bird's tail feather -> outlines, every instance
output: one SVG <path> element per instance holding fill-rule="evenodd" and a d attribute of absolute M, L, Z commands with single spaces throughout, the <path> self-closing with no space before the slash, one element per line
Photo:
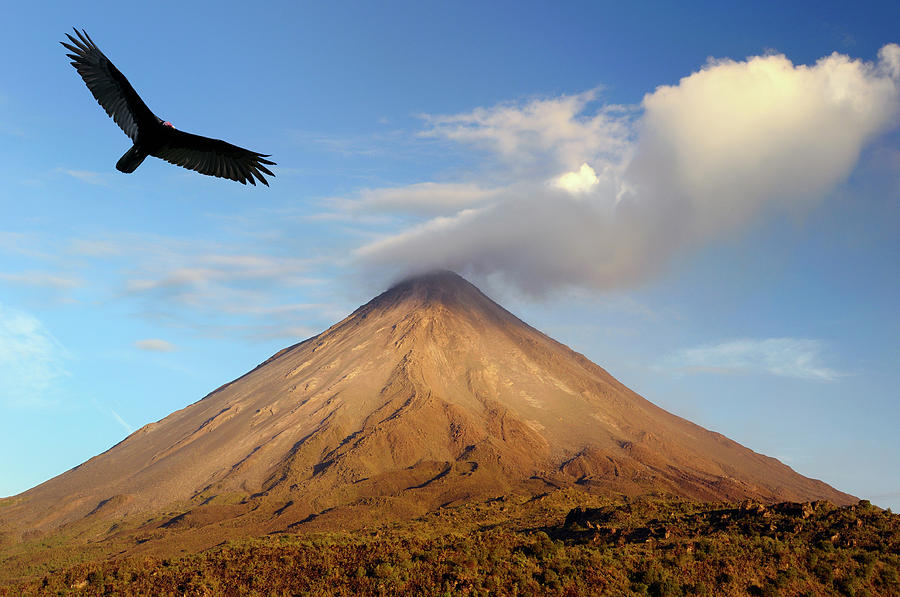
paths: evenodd
<path fill-rule="evenodd" d="M 135 145 L 124 154 L 116 164 L 116 169 L 124 173 L 132 173 L 144 160 L 148 154 L 144 152 Z"/>

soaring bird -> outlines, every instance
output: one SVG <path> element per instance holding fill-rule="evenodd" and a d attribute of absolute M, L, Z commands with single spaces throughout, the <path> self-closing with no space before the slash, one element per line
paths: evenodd
<path fill-rule="evenodd" d="M 86 32 L 75 29 L 76 38 L 66 33 L 70 43 L 59 42 L 72 53 L 67 55 L 98 103 L 133 142 L 133 146 L 117 162 L 116 169 L 124 173 L 132 173 L 149 155 L 200 173 L 255 185 L 254 177 L 268 187 L 264 174 L 275 176 L 266 166 L 276 164 L 266 158 L 271 156 L 244 149 L 221 140 L 209 138 L 181 131 L 155 115 L 145 104 L 126 78 L 100 50 Z"/>

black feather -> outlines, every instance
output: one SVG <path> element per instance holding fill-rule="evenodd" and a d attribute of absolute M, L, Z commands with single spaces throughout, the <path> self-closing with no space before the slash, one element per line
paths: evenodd
<path fill-rule="evenodd" d="M 266 158 L 270 156 L 245 149 L 220 140 L 184 132 L 166 125 L 146 105 L 125 77 L 104 55 L 86 32 L 75 29 L 75 38 L 70 34 L 65 35 L 71 43 L 60 42 L 70 53 L 66 54 L 98 103 L 134 143 L 132 154 L 150 155 L 206 175 L 230 179 L 244 184 L 248 181 L 255 186 L 254 175 L 268 187 L 268 183 L 260 173 L 275 176 L 265 165 L 276 165 Z"/>

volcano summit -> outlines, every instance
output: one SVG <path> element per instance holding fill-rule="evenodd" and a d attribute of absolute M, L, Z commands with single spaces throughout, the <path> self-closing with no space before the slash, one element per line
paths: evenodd
<path fill-rule="evenodd" d="M 826 499 L 842 505 L 856 500 L 821 482 L 804 477 L 783 464 L 660 409 L 621 384 L 596 364 L 520 321 L 455 273 L 439 272 L 413 278 L 394 286 L 321 334 L 283 350 L 248 373 L 193 404 L 139 430 L 108 451 L 20 495 L 4 500 L 0 522 L 8 541 L 67 528 L 75 534 L 106 532 L 113 521 L 120 532 L 164 532 L 168 529 L 228 528 L 222 534 L 252 534 L 300 528 L 304 525 L 358 526 L 366 521 L 412 517 L 444 505 L 517 492 L 537 494 L 551 487 L 572 487 L 609 495 L 671 495 L 711 501 L 749 498 L 766 501 Z"/>

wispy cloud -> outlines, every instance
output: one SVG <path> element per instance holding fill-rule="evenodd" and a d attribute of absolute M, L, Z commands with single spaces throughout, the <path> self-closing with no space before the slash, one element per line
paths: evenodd
<path fill-rule="evenodd" d="M 257 326 L 252 329 L 245 330 L 247 337 L 259 340 L 267 340 L 286 339 L 296 341 L 309 338 L 317 334 L 323 330 L 308 326 L 296 325 L 292 326 L 268 325 Z M 349 313 L 342 313 L 342 317 L 347 315 Z"/>
<path fill-rule="evenodd" d="M 362 155 L 366 156 L 377 155 L 386 151 L 383 146 L 384 137 L 377 135 L 338 135 L 306 130 L 294 130 L 287 133 L 302 146 L 316 145 L 322 150 L 337 153 L 344 156 L 355 156 Z"/>
<path fill-rule="evenodd" d="M 112 234 L 90 238 L 57 238 L 34 234 L 0 231 L 0 251 L 21 255 L 23 263 L 33 262 L 36 267 L 22 271 L 0 273 L 0 284 L 28 286 L 58 293 L 78 288 L 80 301 L 128 304 L 131 312 L 140 317 L 153 319 L 157 323 L 221 337 L 237 334 L 258 339 L 260 333 L 275 335 L 280 328 L 285 336 L 325 322 L 324 315 L 335 310 L 325 302 L 297 303 L 297 296 L 316 295 L 324 280 L 321 271 L 332 266 L 334 261 L 324 249 L 311 256 L 295 256 L 292 247 L 295 218 L 268 208 L 254 211 L 252 220 L 239 222 L 241 230 L 228 234 L 229 242 L 139 234 Z M 270 231 L 270 237 L 251 234 L 256 229 Z"/>
<path fill-rule="evenodd" d="M 174 344 L 162 339 L 150 338 L 152 339 L 144 339 L 135 341 L 134 346 L 140 350 L 156 352 L 171 352 L 176 350 L 177 348 Z"/>
<path fill-rule="evenodd" d="M 45 287 L 53 288 L 61 290 L 74 288 L 83 285 L 83 280 L 77 277 L 61 275 L 47 272 L 35 271 L 28 271 L 26 272 L 12 274 L 0 273 L 0 281 L 4 281 L 10 283 L 19 285 Z"/>
<path fill-rule="evenodd" d="M 259 307 L 265 304 L 271 288 L 309 285 L 318 283 L 318 278 L 307 276 L 310 264 L 309 260 L 254 254 L 207 254 L 195 255 L 181 254 L 173 259 L 171 255 L 156 255 L 143 262 L 131 272 L 125 282 L 124 290 L 127 294 L 148 296 L 175 302 L 198 309 L 227 312 L 253 306 Z"/>
<path fill-rule="evenodd" d="M 114 409 L 110 408 L 110 411 L 116 421 L 125 429 L 128 434 L 134 433 L 134 428 L 125 421 Z"/>
<path fill-rule="evenodd" d="M 453 214 L 462 209 L 485 203 L 498 197 L 505 189 L 497 187 L 487 188 L 471 183 L 446 183 L 424 182 L 405 186 L 362 190 L 357 199 L 344 202 L 344 207 L 351 211 L 396 212 L 430 216 L 442 214 Z"/>
<path fill-rule="evenodd" d="M 0 251 L 11 254 L 20 255 L 30 258 L 37 259 L 50 259 L 54 256 L 47 252 L 42 246 L 41 239 L 34 234 L 20 232 L 4 231 L 0 231 Z"/>
<path fill-rule="evenodd" d="M 743 339 L 682 349 L 671 355 L 665 361 L 665 368 L 684 373 L 749 374 L 762 373 L 779 376 L 824 381 L 834 381 L 844 374 L 822 364 L 825 344 L 818 340 L 795 338 L 767 338 L 763 339 Z"/>
<path fill-rule="evenodd" d="M 261 316 L 289 316 L 301 313 L 306 313 L 320 311 L 328 311 L 333 309 L 333 305 L 324 303 L 298 303 L 293 304 L 281 304 L 268 306 L 260 305 L 245 305 L 237 304 L 229 305 L 226 309 L 227 313 L 238 314 L 243 314 Z"/>
<path fill-rule="evenodd" d="M 302 147 L 316 146 L 318 152 L 328 152 L 344 157 L 359 157 L 370 158 L 389 157 L 393 160 L 418 160 L 427 149 L 423 147 L 421 140 L 407 130 L 398 127 L 386 129 L 382 126 L 377 132 L 345 135 L 304 130 L 296 130 L 288 131 L 288 135 Z M 360 172 L 355 170 L 346 172 L 350 177 L 360 177 Z M 283 168 L 279 167 L 279 173 Z"/>
<path fill-rule="evenodd" d="M 61 168 L 57 170 L 77 180 L 93 185 L 107 187 L 111 186 L 109 180 L 109 175 L 105 173 L 83 170 L 77 170 Z"/>
<path fill-rule="evenodd" d="M 586 161 L 594 162 L 599 159 L 617 159 L 629 145 L 634 130 L 629 126 L 631 109 L 623 106 L 597 104 L 598 90 L 594 89 L 574 95 L 533 99 L 523 104 L 508 103 L 486 108 L 480 107 L 470 112 L 452 115 L 424 115 L 429 128 L 421 134 L 427 137 L 441 137 L 465 144 L 476 145 L 497 156 L 517 170 L 524 168 L 551 173 L 558 169 L 571 170 Z"/>
<path fill-rule="evenodd" d="M 103 405 L 95 398 L 91 398 L 91 401 L 96 410 L 104 416 L 109 415 L 129 434 L 134 433 L 134 428 L 129 424 L 111 407 Z"/>
<path fill-rule="evenodd" d="M 115 242 L 80 239 L 76 239 L 69 242 L 68 253 L 75 255 L 90 257 L 116 256 L 122 252 L 123 248 Z"/>
<path fill-rule="evenodd" d="M 91 259 L 88 267 L 105 262 L 118 264 L 120 286 L 115 298 L 137 299 L 174 308 L 190 308 L 206 314 L 289 312 L 297 310 L 297 305 L 280 303 L 276 297 L 278 292 L 300 286 L 314 286 L 322 280 L 309 274 L 322 258 L 300 258 L 257 251 L 242 251 L 241 245 L 159 237 L 135 236 L 130 238 L 88 239 L 68 240 L 66 251 L 72 256 Z"/>
<path fill-rule="evenodd" d="M 325 325 L 316 327 L 303 325 L 293 318 L 276 316 L 244 319 L 240 318 L 216 319 L 186 318 L 169 311 L 147 311 L 139 314 L 155 324 L 182 330 L 186 330 L 205 338 L 230 338 L 239 337 L 250 340 L 265 341 L 276 339 L 284 339 L 290 341 L 296 341 L 308 338 L 322 331 L 324 326 L 348 315 L 353 310 L 349 308 L 343 311 L 334 310 L 335 316 L 328 312 L 325 316 L 315 315 L 326 319 Z"/>
<path fill-rule="evenodd" d="M 0 305 L 0 403 L 12 406 L 32 407 L 50 404 L 57 400 L 60 380 L 68 375 L 63 364 L 68 357 L 67 351 L 52 335 L 37 318 L 26 312 Z"/>
<path fill-rule="evenodd" d="M 140 306 L 138 314 L 162 325 L 191 330 L 207 336 L 224 337 L 239 335 L 253 339 L 273 337 L 294 337 L 297 332 L 306 334 L 312 322 L 317 324 L 335 309 L 326 302 L 297 303 L 297 294 L 315 293 L 324 280 L 315 272 L 330 261 L 324 256 L 299 257 L 280 255 L 290 244 L 290 240 L 279 237 L 272 240 L 257 240 L 252 251 L 238 244 L 225 245 L 200 241 L 193 242 L 164 239 L 137 238 L 130 241 L 105 240 L 98 246 L 91 245 L 85 248 L 104 254 L 99 259 L 117 260 L 125 266 L 121 268 L 120 289 L 114 299 L 136 302 Z M 269 245 L 268 253 L 260 244 Z"/>

